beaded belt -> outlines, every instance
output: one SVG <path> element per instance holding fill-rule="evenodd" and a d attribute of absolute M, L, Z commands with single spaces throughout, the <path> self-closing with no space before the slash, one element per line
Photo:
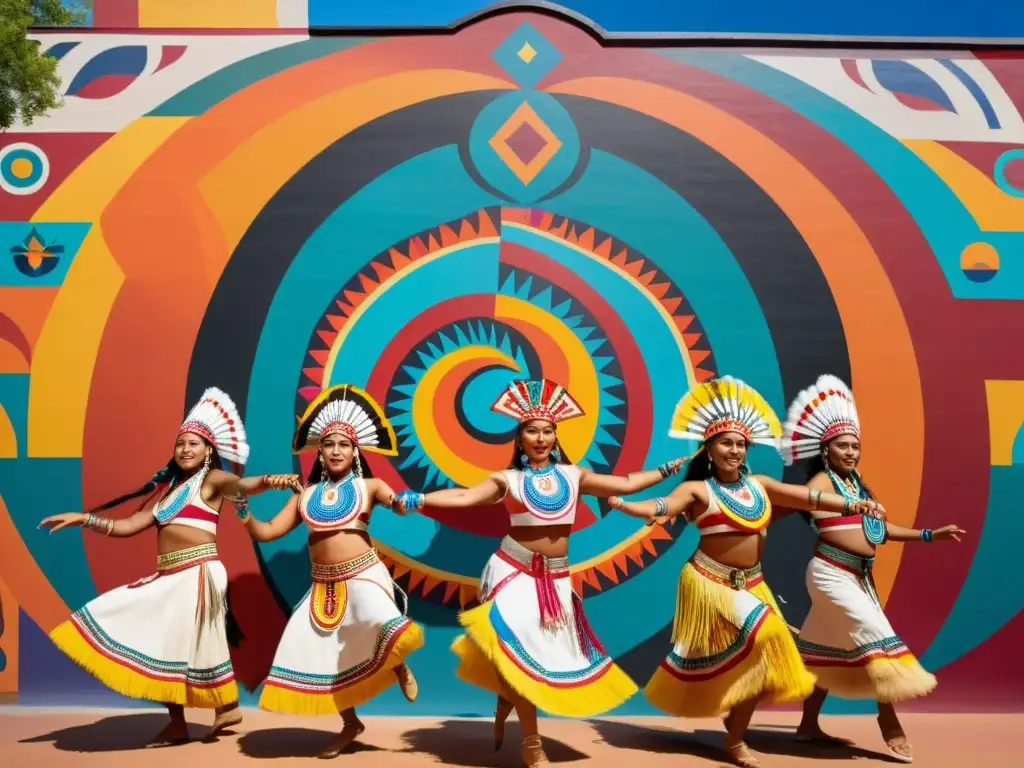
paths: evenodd
<path fill-rule="evenodd" d="M 365 553 L 355 558 L 336 564 L 326 564 L 312 563 L 312 581 L 318 583 L 335 583 L 345 581 L 372 567 L 380 561 L 376 549 L 371 549 Z"/>
<path fill-rule="evenodd" d="M 157 555 L 157 569 L 159 574 L 166 575 L 190 568 L 205 562 L 218 559 L 216 543 L 207 543 L 165 554 Z"/>
<path fill-rule="evenodd" d="M 498 554 L 502 559 L 520 570 L 536 575 L 540 575 L 546 573 L 555 578 L 569 576 L 569 564 L 568 557 L 550 557 L 531 551 L 510 537 L 506 536 L 502 539 Z"/>
<path fill-rule="evenodd" d="M 760 563 L 748 569 L 733 568 L 716 561 L 698 549 L 691 560 L 693 567 L 702 575 L 711 580 L 729 587 L 735 590 L 746 590 L 764 581 Z"/>
<path fill-rule="evenodd" d="M 874 557 L 866 557 L 855 554 L 824 543 L 819 543 L 816 549 L 815 556 L 829 563 L 845 570 L 850 571 L 858 575 L 865 575 L 870 574 L 873 566 Z"/>

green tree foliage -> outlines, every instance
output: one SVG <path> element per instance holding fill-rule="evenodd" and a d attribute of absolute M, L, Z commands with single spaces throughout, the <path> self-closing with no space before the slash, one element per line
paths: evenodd
<path fill-rule="evenodd" d="M 76 26 L 86 22 L 83 10 L 70 9 L 57 0 L 0 0 L 0 131 L 9 128 L 18 116 L 26 126 L 31 124 L 33 119 L 61 105 L 60 80 L 57 74 L 57 60 L 40 52 L 38 42 L 26 37 L 29 26 Z"/>

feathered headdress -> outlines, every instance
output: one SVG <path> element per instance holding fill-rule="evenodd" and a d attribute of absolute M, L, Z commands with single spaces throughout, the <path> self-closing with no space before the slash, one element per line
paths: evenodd
<path fill-rule="evenodd" d="M 701 441 L 706 441 L 719 434 L 726 432 L 736 432 L 742 434 L 748 441 L 775 446 L 778 438 L 781 434 L 781 425 L 773 410 L 758 392 L 738 379 L 727 376 L 706 382 L 688 392 L 678 403 L 674 412 L 669 433 L 671 437 Z"/>
<path fill-rule="evenodd" d="M 178 434 L 191 433 L 199 435 L 215 446 L 221 458 L 243 467 L 248 458 L 250 452 L 244 427 L 236 406 L 229 396 L 218 388 L 207 388 L 199 401 L 191 410 L 179 430 Z"/>
<path fill-rule="evenodd" d="M 298 452 L 305 449 L 317 447 L 320 441 L 329 435 L 341 433 L 360 449 L 393 456 L 398 454 L 395 431 L 379 404 L 365 391 L 355 386 L 344 384 L 335 386 L 321 393 L 307 408 L 300 420 L 293 441 L 293 451 Z"/>
<path fill-rule="evenodd" d="M 536 419 L 541 419 L 556 423 L 583 416 L 584 412 L 576 400 L 569 394 L 565 388 L 549 380 L 544 379 L 531 381 L 523 380 L 511 382 L 492 406 L 493 411 L 512 417 L 521 423 Z"/>
<path fill-rule="evenodd" d="M 799 459 L 815 456 L 820 453 L 822 445 L 842 435 L 860 436 L 860 426 L 854 398 L 848 386 L 837 377 L 827 374 L 819 377 L 814 385 L 800 392 L 790 406 L 779 449 L 784 461 L 788 465 Z"/>

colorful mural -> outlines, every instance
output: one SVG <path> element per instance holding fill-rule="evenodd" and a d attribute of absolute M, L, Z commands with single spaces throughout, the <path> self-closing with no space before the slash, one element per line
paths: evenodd
<path fill-rule="evenodd" d="M 252 443 L 252 473 L 288 471 L 294 418 L 323 387 L 344 381 L 361 385 L 384 404 L 399 433 L 401 455 L 368 460 L 396 490 L 471 483 L 507 463 L 512 433 L 487 406 L 509 377 L 546 375 L 568 385 L 589 415 L 564 426 L 563 443 L 569 455 L 600 471 L 627 472 L 692 450 L 666 436 L 671 408 L 689 385 L 726 372 L 754 384 L 779 411 L 822 371 L 852 380 L 866 431 L 865 472 L 897 523 L 936 527 L 955 519 L 972 534 L 962 546 L 885 546 L 875 573 L 894 624 L 941 681 L 923 706 L 1009 708 L 1023 702 L 1024 589 L 1014 575 L 1015 497 L 1024 478 L 1024 202 L 1024 57 L 941 52 L 912 57 L 857 51 L 752 53 L 674 48 L 606 47 L 572 21 L 524 11 L 495 15 L 450 34 L 380 38 L 307 36 L 280 22 L 286 2 L 245 4 L 268 18 L 252 33 L 172 30 L 190 24 L 146 15 L 159 5 L 139 2 L 131 23 L 160 31 L 40 33 L 41 44 L 59 58 L 67 106 L 0 141 L 0 576 L 21 608 L 19 666 L 23 701 L 102 695 L 40 636 L 96 594 L 153 570 L 152 536 L 117 541 L 73 531 L 50 537 L 35 527 L 42 516 L 95 504 L 134 486 L 165 462 L 184 408 L 208 385 L 223 387 L 242 408 Z M 453 679 L 456 611 L 475 601 L 476 577 L 506 524 L 500 509 L 401 517 L 378 509 L 371 530 L 428 637 L 413 663 L 421 682 L 417 713 L 489 713 L 491 699 Z M 692 530 L 645 526 L 585 497 L 573 543 L 573 579 L 606 646 L 636 679 L 645 681 L 668 646 L 677 572 L 696 546 Z M 273 639 L 309 582 L 303 533 L 255 548 L 239 524 L 225 519 L 219 540 L 243 634 L 239 677 L 252 679 L 269 663 Z M 770 536 L 765 566 L 791 624 L 799 626 L 808 605 L 802 575 L 811 551 L 811 532 L 794 517 Z M 394 690 L 367 707 L 370 712 L 410 712 Z M 778 456 L 758 448 L 752 458 L 759 471 L 781 475 Z M 253 509 L 266 520 L 284 499 L 261 495 Z M 651 712 L 639 696 L 622 713 Z"/>

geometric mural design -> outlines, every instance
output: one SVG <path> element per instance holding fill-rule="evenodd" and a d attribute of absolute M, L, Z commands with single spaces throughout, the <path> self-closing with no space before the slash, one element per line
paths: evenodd
<path fill-rule="evenodd" d="M 4 622 L 0 651 L 37 679 L 51 669 L 35 644 L 10 645 L 11 620 L 25 637 L 50 629 L 92 596 L 152 572 L 153 542 L 38 531 L 41 516 L 94 505 L 130 489 L 164 463 L 184 409 L 208 385 L 223 387 L 240 406 L 253 448 L 250 473 L 309 469 L 289 451 L 294 419 L 323 388 L 345 381 L 370 391 L 395 423 L 400 453 L 366 460 L 396 490 L 469 484 L 508 463 L 510 426 L 488 407 L 510 377 L 542 375 L 566 383 L 588 414 L 559 430 L 568 455 L 599 472 L 628 472 L 692 452 L 666 433 L 675 402 L 690 385 L 726 373 L 751 382 L 778 411 L 823 371 L 852 381 L 864 428 L 864 471 L 896 523 L 933 528 L 954 520 L 972 533 L 960 546 L 885 545 L 875 562 L 878 587 L 893 623 L 942 683 L 928 704 L 1020 701 L 1024 656 L 1009 654 L 997 673 L 985 657 L 1024 642 L 1024 589 L 1010 571 L 1014 502 L 1024 479 L 1024 357 L 1024 183 L 1024 58 L 941 51 L 880 56 L 854 50 L 775 54 L 608 45 L 565 19 L 525 11 L 492 16 L 446 34 L 368 38 L 308 36 L 307 20 L 327 17 L 327 6 L 283 1 L 248 3 L 236 33 L 211 2 L 190 21 L 168 3 L 95 3 L 92 23 L 124 34 L 40 33 L 64 81 L 66 107 L 0 138 L 0 574 Z M 649 527 L 583 497 L 571 549 L 572 581 L 607 649 L 640 681 L 665 654 L 679 571 L 697 543 L 683 526 Z M 479 572 L 508 523 L 499 508 L 403 516 L 377 509 L 370 532 L 428 636 L 416 665 L 426 706 L 443 707 L 457 684 L 462 711 L 488 711 L 488 698 L 453 680 L 457 609 L 474 604 Z M 237 674 L 247 680 L 268 663 L 284 621 L 309 584 L 304 532 L 256 546 L 226 517 L 218 541 L 243 635 Z M 769 534 L 764 567 L 791 626 L 801 625 L 808 606 L 803 574 L 813 534 L 792 518 Z M 766 448 L 750 454 L 755 470 L 782 477 L 781 460 Z M 62 666 L 58 688 L 71 700 L 90 683 Z M 254 515 L 269 520 L 285 498 L 269 493 L 253 500 Z M 383 714 L 401 706 L 389 691 L 368 708 Z M 131 442 L 111 464 L 111 434 Z M 998 605 L 979 597 L 994 582 L 1003 590 Z M 640 696 L 619 713 L 651 713 Z"/>

